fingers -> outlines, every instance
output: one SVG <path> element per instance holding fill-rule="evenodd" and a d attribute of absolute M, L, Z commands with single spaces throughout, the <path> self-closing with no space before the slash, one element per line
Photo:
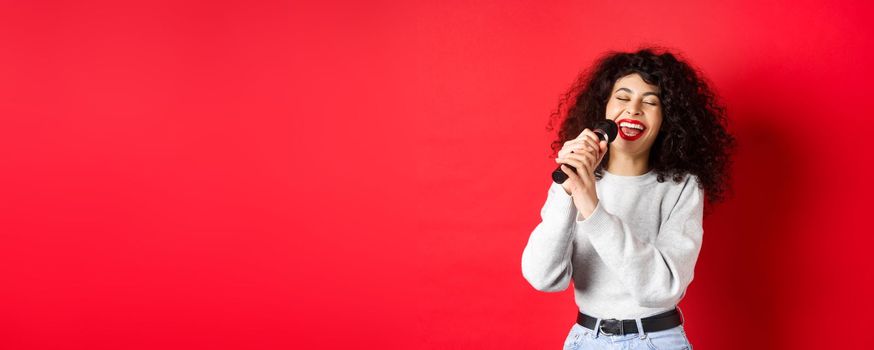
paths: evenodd
<path fill-rule="evenodd" d="M 586 144 L 583 144 L 583 139 L 578 137 L 578 138 L 573 139 L 565 142 L 563 147 L 558 154 L 562 156 L 564 155 L 584 148 Z"/>
<path fill-rule="evenodd" d="M 565 142 L 562 149 L 558 153 L 558 157 L 564 157 L 569 153 L 577 152 L 582 149 L 587 149 L 593 152 L 600 153 L 598 145 L 600 140 L 597 135 L 589 129 L 584 129 L 582 133 L 576 138 Z"/>
<path fill-rule="evenodd" d="M 581 175 L 574 171 L 572 168 L 565 164 L 561 164 L 560 167 L 564 173 L 568 176 L 568 181 L 572 181 L 575 185 L 576 188 L 580 188 L 581 185 L 586 187 L 593 186 L 593 181 L 589 178 L 592 176 Z M 581 169 L 580 167 L 576 169 Z"/>
<path fill-rule="evenodd" d="M 593 131 L 589 129 L 584 129 L 584 130 L 581 135 L 588 137 L 588 139 L 594 144 L 592 145 L 597 145 L 597 144 L 600 140 L 599 136 Z"/>
<path fill-rule="evenodd" d="M 582 131 L 578 137 L 565 143 L 565 145 L 571 145 L 583 142 L 590 141 L 593 146 L 597 144 L 600 140 L 597 134 L 587 128 Z"/>
<path fill-rule="evenodd" d="M 593 140 L 587 137 L 582 140 L 583 145 L 584 143 L 586 147 L 585 149 L 596 154 L 600 153 L 599 152 L 598 142 L 597 140 Z"/>
<path fill-rule="evenodd" d="M 587 138 L 586 141 L 590 146 L 592 151 L 595 155 L 596 160 L 595 165 L 599 163 L 597 162 L 603 157 L 605 150 L 600 144 L 606 141 L 602 141 L 598 135 L 594 132 L 588 129 L 584 129 L 584 133 Z"/>
<path fill-rule="evenodd" d="M 582 152 L 569 154 L 565 159 L 567 159 L 573 162 L 577 162 L 584 166 L 587 172 L 591 172 L 594 168 L 593 166 L 597 160 L 596 156 L 591 152 L 583 150 Z M 580 168 L 573 163 L 570 164 L 579 170 Z"/>
<path fill-rule="evenodd" d="M 570 154 L 566 157 L 556 159 L 556 162 L 565 164 L 569 165 L 573 167 L 579 172 L 581 171 L 585 174 L 591 173 L 593 168 L 590 164 L 595 161 L 594 156 L 588 152 L 583 152 L 579 153 L 574 153 Z"/>
<path fill-rule="evenodd" d="M 557 156 L 561 158 L 566 157 L 571 154 L 575 153 L 592 152 L 596 152 L 597 149 L 595 145 L 591 143 L 589 143 L 585 140 L 580 140 L 568 147 L 564 148 L 560 150 Z"/>
<path fill-rule="evenodd" d="M 599 155 L 595 164 L 600 164 L 602 159 L 603 159 L 606 154 L 608 147 L 608 142 L 606 141 L 600 141 L 599 144 L 599 148 L 600 150 Z"/>
<path fill-rule="evenodd" d="M 564 164 L 561 164 L 560 167 L 563 172 L 567 175 L 571 181 L 579 182 L 580 180 L 579 176 L 568 166 Z"/>
<path fill-rule="evenodd" d="M 591 165 L 596 165 L 603 155 L 604 149 L 598 142 L 594 142 L 587 136 L 582 136 L 582 138 L 568 141 L 565 146 L 558 154 L 558 158 L 568 158 L 574 154 L 591 154 Z"/>
<path fill-rule="evenodd" d="M 585 146 L 576 140 L 572 140 L 567 142 L 566 142 L 564 147 L 559 151 L 557 156 L 560 158 L 565 157 L 569 154 L 573 152 L 581 150 L 581 149 Z"/>

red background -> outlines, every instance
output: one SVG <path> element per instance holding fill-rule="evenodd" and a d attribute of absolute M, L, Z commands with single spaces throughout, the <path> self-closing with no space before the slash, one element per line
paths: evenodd
<path fill-rule="evenodd" d="M 545 130 L 549 115 L 577 73 L 606 50 L 630 50 L 647 43 L 673 47 L 708 76 L 728 109 L 740 145 L 735 160 L 735 194 L 705 219 L 705 238 L 694 281 L 682 303 L 689 339 L 698 349 L 772 349 L 871 348 L 868 320 L 874 311 L 870 220 L 872 87 L 872 7 L 866 1 L 753 1 L 725 3 L 629 1 L 524 2 L 512 1 L 329 2 L 201 1 L 60 2 L 8 1 L 0 4 L 0 168 L 0 349 L 348 348 L 419 349 L 559 349 L 576 315 L 572 292 L 544 293 L 534 290 L 521 276 L 520 256 L 529 234 L 537 223 L 554 166 L 548 145 L 554 135 Z"/>

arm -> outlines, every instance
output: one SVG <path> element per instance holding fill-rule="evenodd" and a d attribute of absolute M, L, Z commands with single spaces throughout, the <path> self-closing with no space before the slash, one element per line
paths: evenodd
<path fill-rule="evenodd" d="M 541 210 L 541 221 L 532 232 L 522 254 L 521 264 L 523 277 L 537 290 L 548 292 L 557 292 L 565 290 L 568 286 L 571 278 L 572 268 L 570 258 L 572 251 L 574 234 L 572 227 L 576 210 L 571 196 L 567 194 L 561 185 L 552 182 L 544 205 Z"/>
<path fill-rule="evenodd" d="M 694 176 L 689 175 L 677 201 L 665 222 L 661 225 L 654 244 L 638 239 L 621 220 L 604 209 L 600 203 L 589 217 L 581 221 L 576 217 L 578 234 L 587 234 L 594 248 L 608 267 L 617 274 L 641 307 L 669 307 L 675 305 L 684 295 L 687 287 L 693 278 L 694 269 L 701 247 L 703 235 L 703 195 Z"/>

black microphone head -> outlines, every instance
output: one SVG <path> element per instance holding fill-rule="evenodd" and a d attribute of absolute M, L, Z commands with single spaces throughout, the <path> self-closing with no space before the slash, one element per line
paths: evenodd
<path fill-rule="evenodd" d="M 618 127 L 616 123 L 612 120 L 608 119 L 604 119 L 596 123 L 594 127 L 595 130 L 601 130 L 605 132 L 608 138 L 607 142 L 609 143 L 615 140 L 618 134 Z"/>

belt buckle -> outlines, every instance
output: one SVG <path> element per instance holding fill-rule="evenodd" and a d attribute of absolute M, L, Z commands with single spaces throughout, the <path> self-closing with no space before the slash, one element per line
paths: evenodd
<path fill-rule="evenodd" d="M 602 333 L 606 335 L 624 335 L 624 322 L 621 321 L 614 318 L 603 320 L 600 324 L 599 328 Z M 614 333 L 611 333 L 604 330 L 605 321 L 611 321 L 618 322 L 619 326 L 619 332 L 618 334 Z"/>

